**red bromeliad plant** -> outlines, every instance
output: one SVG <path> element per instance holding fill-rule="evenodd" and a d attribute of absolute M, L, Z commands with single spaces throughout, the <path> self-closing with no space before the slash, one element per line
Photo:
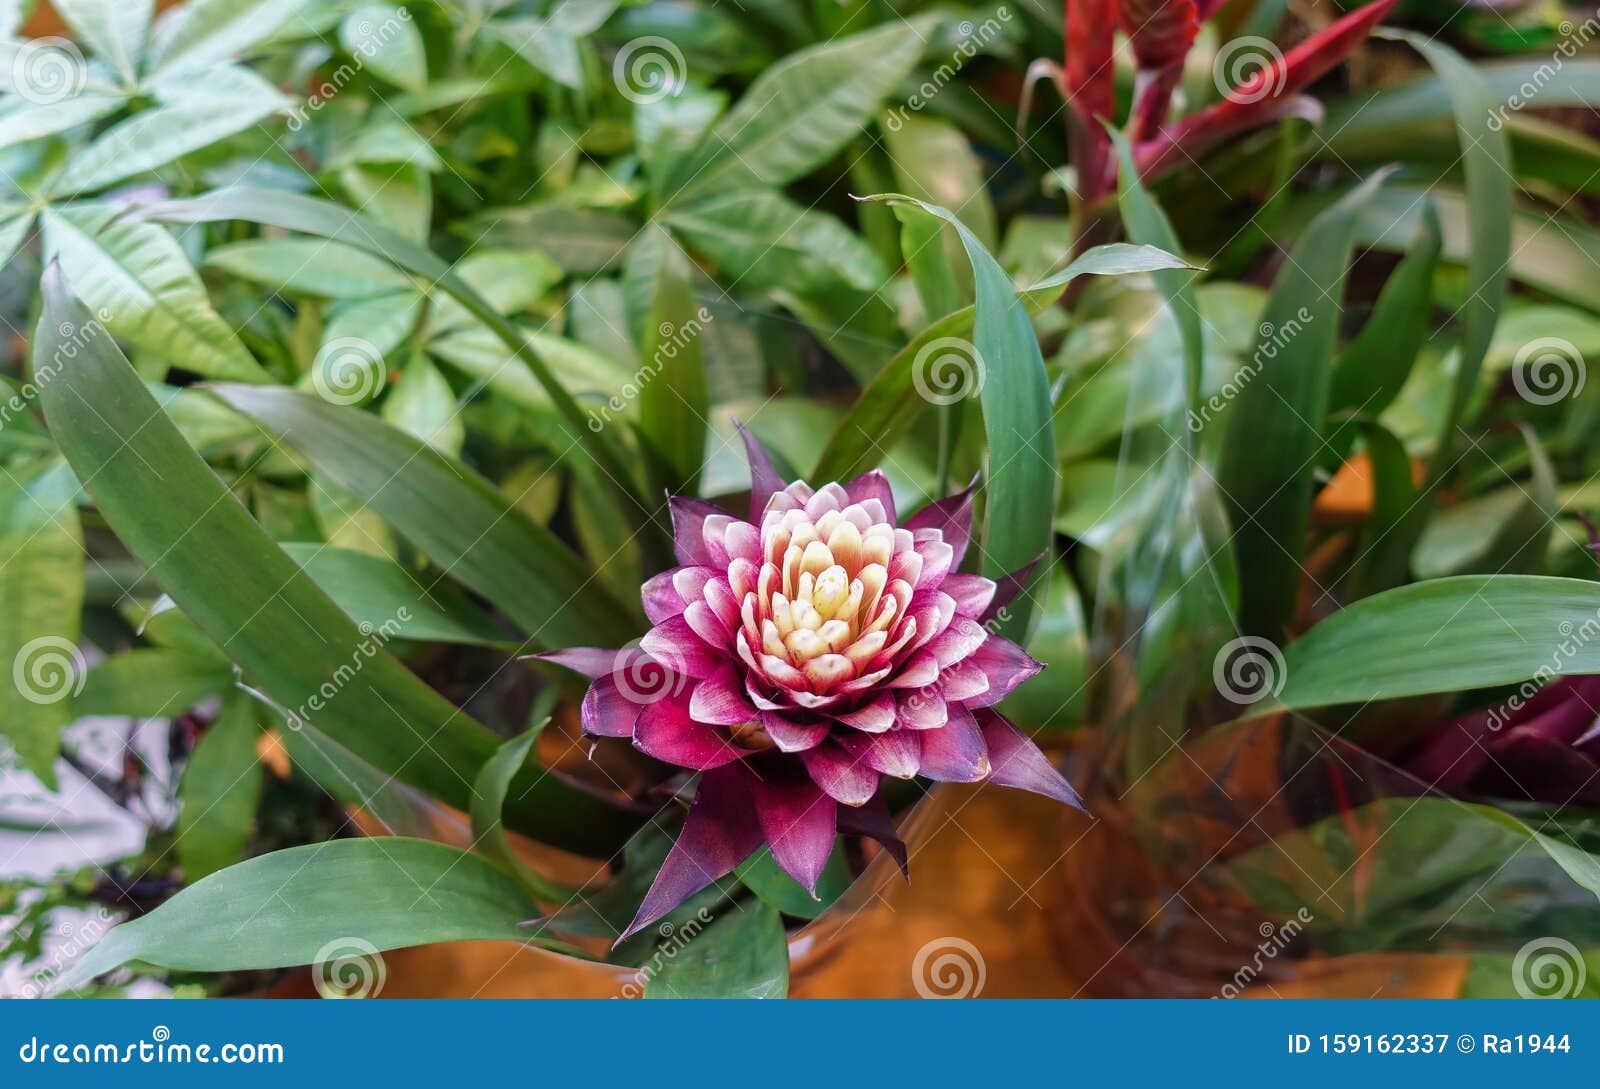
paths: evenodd
<path fill-rule="evenodd" d="M 972 490 L 934 502 L 900 523 L 887 478 L 875 469 L 843 485 L 784 484 L 764 449 L 746 432 L 752 480 L 749 521 L 697 499 L 672 498 L 678 566 L 648 580 L 641 594 L 652 627 L 635 649 L 567 649 L 543 656 L 595 678 L 581 706 L 584 733 L 597 738 L 629 738 L 639 750 L 669 765 L 703 774 L 683 829 L 623 939 L 653 922 L 739 865 L 766 842 L 779 866 L 813 894 L 840 832 L 871 835 L 906 861 L 880 790 L 884 778 L 998 783 L 1080 805 L 1077 794 L 1034 743 L 992 707 L 1043 666 L 987 626 L 1026 580 L 1026 570 L 998 582 L 958 571 L 972 532 Z"/>
<path fill-rule="evenodd" d="M 1062 90 L 1068 104 L 1079 195 L 1087 206 L 1105 196 L 1115 185 L 1116 169 L 1104 125 L 1114 120 L 1114 30 L 1120 27 L 1129 40 L 1136 67 L 1134 98 L 1128 122 L 1129 136 L 1141 177 L 1149 181 L 1182 161 L 1195 157 L 1230 136 L 1294 114 L 1320 114 L 1318 107 L 1298 93 L 1345 59 L 1398 1 L 1380 0 L 1352 12 L 1268 62 L 1226 92 L 1221 100 L 1176 120 L 1170 116 L 1173 93 L 1200 28 L 1221 6 L 1218 0 L 1065 0 L 1065 60 Z"/>

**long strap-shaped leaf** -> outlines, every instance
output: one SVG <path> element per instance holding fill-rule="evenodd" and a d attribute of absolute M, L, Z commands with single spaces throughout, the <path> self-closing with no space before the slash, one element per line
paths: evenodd
<path fill-rule="evenodd" d="M 382 648 L 381 632 L 363 633 L 259 527 L 169 420 L 117 348 L 70 292 L 53 265 L 44 277 L 42 314 L 33 342 L 35 372 L 55 375 L 40 385 L 40 401 L 52 435 L 118 537 L 197 625 L 231 657 L 268 696 L 380 769 L 461 809 L 468 806 L 470 777 L 495 750 L 490 733 L 443 699 Z M 513 822 L 569 849 L 606 853 L 623 842 L 633 821 L 598 800 L 545 776 L 514 792 Z"/>
<path fill-rule="evenodd" d="M 1591 581 L 1527 575 L 1441 577 L 1364 598 L 1322 621 L 1284 652 L 1283 686 L 1271 708 L 1301 709 L 1511 684 L 1538 677 L 1600 673 L 1600 584 Z"/>
<path fill-rule="evenodd" d="M 574 440 L 582 444 L 620 492 L 633 523 L 641 527 L 649 524 L 648 512 L 631 489 L 634 480 L 626 461 L 609 428 L 591 426 L 591 418 L 530 347 L 523 333 L 453 271 L 449 264 L 423 246 L 358 213 L 315 198 L 252 186 L 237 186 L 213 191 L 195 198 L 152 203 L 128 213 L 134 218 L 176 223 L 194 223 L 236 219 L 336 240 L 380 256 L 447 294 L 491 330 L 535 376 L 567 422 Z"/>
<path fill-rule="evenodd" d="M 225 401 L 285 440 L 319 471 L 334 480 L 395 527 L 449 575 L 495 602 L 541 646 L 618 645 L 636 637 L 644 622 L 630 623 L 629 613 L 606 593 L 591 570 L 552 533 L 531 522 L 511 501 L 471 469 L 369 413 L 336 406 L 286 388 L 225 384 L 212 387 Z"/>
<path fill-rule="evenodd" d="M 1298 241 L 1278 277 L 1264 311 L 1260 334 L 1234 405 L 1218 478 L 1233 517 L 1241 581 L 1240 625 L 1246 633 L 1278 640 L 1293 610 L 1300 583 L 1316 457 L 1322 443 L 1342 295 L 1357 214 L 1388 173 L 1380 171 L 1315 219 Z"/>
<path fill-rule="evenodd" d="M 975 235 L 949 209 L 913 198 L 890 194 L 883 200 L 914 206 L 954 227 L 972 265 L 976 286 L 974 332 L 978 390 L 988 443 L 986 526 L 982 571 L 990 577 L 1001 577 L 1028 564 L 1050 547 L 1057 475 L 1050 392 L 1043 359 L 1029 315 L 1009 277 Z M 1027 595 L 1021 595 L 1013 606 L 1015 632 L 1025 630 L 1030 607 Z"/>
<path fill-rule="evenodd" d="M 57 991 L 69 991 L 132 960 L 179 971 L 223 972 L 314 964 L 341 982 L 337 961 L 374 956 L 382 951 L 436 942 L 475 940 L 528 941 L 531 932 L 519 924 L 534 908 L 521 887 L 487 860 L 441 844 L 398 836 L 334 841 L 286 849 L 249 860 L 203 878 L 149 914 L 114 928 L 54 984 Z M 377 974 L 382 961 L 349 967 Z M 365 991 L 378 990 L 375 974 Z"/>
<path fill-rule="evenodd" d="M 871 468 L 929 405 L 917 392 L 914 379 L 918 360 L 939 340 L 971 334 L 976 308 L 970 305 L 932 323 L 884 365 L 837 426 L 820 457 L 812 478 L 820 481 L 845 479 Z M 1035 314 L 1056 302 L 1071 281 L 1080 275 L 1116 275 L 1191 267 L 1176 256 L 1152 246 L 1113 244 L 1090 249 L 1062 270 L 1021 293 L 1028 310 Z"/>

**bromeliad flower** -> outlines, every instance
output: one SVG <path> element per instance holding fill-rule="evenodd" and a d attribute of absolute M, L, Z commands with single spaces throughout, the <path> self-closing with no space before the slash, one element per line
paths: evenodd
<path fill-rule="evenodd" d="M 1019 588 L 1026 572 L 997 582 L 958 570 L 972 535 L 972 490 L 930 504 L 901 524 L 885 476 L 874 470 L 844 485 L 783 484 L 765 451 L 746 433 L 752 480 L 751 521 L 699 500 L 674 497 L 671 506 L 679 566 L 652 578 L 642 588 L 643 607 L 653 626 L 636 647 L 618 651 L 576 648 L 543 656 L 594 678 L 582 704 L 583 729 L 590 737 L 629 738 L 639 750 L 665 763 L 702 773 L 685 824 L 627 933 L 634 933 L 734 868 L 765 842 L 783 870 L 812 893 L 840 832 L 873 836 L 905 860 L 880 790 L 884 777 L 994 783 L 1031 790 L 1079 807 L 1079 796 L 1032 742 L 992 707 L 1042 666 L 987 625 Z"/>

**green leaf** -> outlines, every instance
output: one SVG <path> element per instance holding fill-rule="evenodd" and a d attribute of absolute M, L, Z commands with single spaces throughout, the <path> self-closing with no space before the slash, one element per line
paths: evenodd
<path fill-rule="evenodd" d="M 972 264 L 976 286 L 973 357 L 961 360 L 972 368 L 957 395 L 968 396 L 977 385 L 988 441 L 986 529 L 982 571 L 990 577 L 999 577 L 1026 566 L 1050 547 L 1056 482 L 1056 465 L 1049 385 L 1036 335 L 1026 310 L 1008 276 L 978 240 L 948 209 L 895 195 L 887 200 L 909 202 L 954 227 Z M 1017 633 L 1026 630 L 1031 598 L 1024 594 L 1018 598 L 1006 628 Z M 939 380 L 937 375 L 926 373 L 916 376 L 926 383 Z"/>
<path fill-rule="evenodd" d="M 408 91 L 419 93 L 426 89 L 428 78 L 425 48 L 421 35 L 407 9 L 395 5 L 367 4 L 349 13 L 340 25 L 338 35 L 340 43 L 346 52 L 383 79 Z"/>
<path fill-rule="evenodd" d="M 222 61 L 248 53 L 298 14 L 310 0 L 193 0 L 173 9 L 158 21 L 149 63 L 151 71 L 163 73 L 209 68 Z"/>
<path fill-rule="evenodd" d="M 462 232 L 478 244 L 510 248 L 536 248 L 546 253 L 571 275 L 590 275 L 607 270 L 619 260 L 636 234 L 636 228 L 630 220 L 615 213 L 545 202 L 488 210 L 462 223 Z"/>
<path fill-rule="evenodd" d="M 971 335 L 976 308 L 968 306 L 931 324 L 884 365 L 831 435 L 811 479 L 844 480 L 872 467 L 912 424 L 928 404 L 916 391 L 918 361 L 939 341 Z M 1022 293 L 1029 310 L 1036 313 L 1053 304 L 1078 275 L 1119 275 L 1188 266 L 1177 257 L 1153 247 L 1115 244 L 1091 248 L 1062 270 Z"/>
<path fill-rule="evenodd" d="M 651 968 L 643 991 L 646 998 L 786 998 L 789 980 L 789 958 L 785 932 L 777 910 L 759 899 L 734 906 L 704 930 L 685 936 L 687 924 L 666 940 L 649 964 Z"/>
<path fill-rule="evenodd" d="M 1411 32 L 1385 31 L 1415 47 L 1436 71 L 1450 99 L 1461 148 L 1472 242 L 1467 259 L 1466 300 L 1461 308 L 1462 333 L 1455 390 L 1433 461 L 1435 474 L 1442 470 L 1456 441 L 1456 429 L 1476 384 L 1507 289 L 1514 204 L 1514 172 L 1506 134 L 1496 118 L 1500 102 L 1483 78 L 1458 53 L 1441 43 Z"/>
<path fill-rule="evenodd" d="M 1417 541 L 1410 565 L 1418 578 L 1427 579 L 1444 575 L 1482 573 L 1536 573 L 1544 567 L 1550 539 L 1559 510 L 1553 466 L 1534 432 L 1524 426 L 1523 435 L 1527 443 L 1531 475 L 1527 485 L 1510 479 L 1506 486 L 1433 514 Z"/>
<path fill-rule="evenodd" d="M 64 132 L 107 116 L 121 107 L 126 100 L 121 94 L 86 91 L 61 102 L 33 103 L 19 97 L 11 100 L 0 114 L 0 148 Z"/>
<path fill-rule="evenodd" d="M 533 872 L 519 857 L 506 832 L 502 820 L 502 810 L 513 779 L 525 764 L 548 718 L 520 736 L 504 743 L 478 773 L 474 781 L 470 814 L 474 847 L 517 879 L 531 895 L 547 902 L 563 903 L 572 901 L 576 892 Z"/>
<path fill-rule="evenodd" d="M 1329 396 L 1329 413 L 1356 412 L 1375 418 L 1391 403 L 1403 387 L 1428 334 L 1433 281 L 1443 241 L 1436 204 L 1430 201 L 1423 213 L 1422 236 L 1386 282 L 1370 317 L 1357 337 L 1343 352 L 1334 371 Z"/>
<path fill-rule="evenodd" d="M 494 747 L 490 733 L 432 691 L 358 627 L 267 537 L 172 425 L 108 337 L 77 339 L 73 363 L 40 387 L 39 397 L 52 435 L 118 538 L 185 612 L 292 721 L 306 720 L 376 767 L 461 809 L 469 803 L 464 770 L 481 766 Z M 518 823 L 574 850 L 610 851 L 634 822 L 603 803 L 547 777 L 538 777 L 517 797 L 512 813 Z M 62 352 L 74 329 L 86 328 L 87 312 L 69 295 L 57 269 L 50 268 L 43 283 L 44 310 L 31 345 L 36 369 Z"/>
<path fill-rule="evenodd" d="M 1141 182 L 1125 137 L 1120 132 L 1110 131 L 1111 137 L 1123 165 L 1119 173 L 1118 198 L 1119 208 L 1131 241 L 1173 254 L 1182 252 L 1180 239 L 1162 208 L 1150 195 Z M 1205 364 L 1201 314 L 1195 293 L 1194 272 L 1181 268 L 1166 268 L 1152 271 L 1152 277 L 1177 321 L 1185 362 L 1185 407 L 1192 412 L 1198 408 Z"/>
<path fill-rule="evenodd" d="M 551 26 L 547 20 L 530 17 L 510 17 L 495 20 L 486 24 L 484 30 L 498 39 L 541 72 L 564 86 L 581 90 L 584 85 L 581 53 L 574 37 Z"/>
<path fill-rule="evenodd" d="M 122 716 L 142 718 L 175 717 L 208 698 L 233 689 L 235 682 L 233 670 L 226 662 L 167 649 L 138 649 L 120 653 L 102 660 L 88 671 L 81 691 L 72 703 L 73 717 Z"/>
<path fill-rule="evenodd" d="M 818 880 L 816 898 L 784 871 L 772 856 L 770 848 L 764 847 L 740 864 L 734 871 L 739 880 L 762 900 L 784 914 L 803 919 L 816 918 L 834 904 L 852 883 L 852 877 L 842 849 L 837 844 Z"/>
<path fill-rule="evenodd" d="M 711 319 L 709 312 L 697 305 L 692 285 L 693 267 L 669 232 L 654 226 L 637 243 L 635 273 L 653 280 L 653 289 L 643 337 L 638 426 L 639 434 L 661 469 L 657 485 L 670 494 L 696 494 L 707 439 L 710 398 L 700 345 L 704 324 Z"/>
<path fill-rule="evenodd" d="M 199 82 L 189 72 L 160 78 L 149 87 L 159 103 L 113 126 L 69 159 L 62 173 L 51 180 L 50 191 L 56 196 L 66 196 L 103 190 L 116 182 L 152 171 L 192 152 L 248 129 L 272 113 L 287 109 L 289 102 L 269 83 L 246 68 L 229 65 L 210 69 Z"/>
<path fill-rule="evenodd" d="M 924 35 L 915 23 L 897 19 L 889 26 L 804 48 L 761 72 L 737 104 L 710 130 L 699 153 L 684 160 L 664 188 L 664 202 L 677 203 L 705 193 L 755 186 L 784 186 L 832 158 L 874 118 L 891 92 L 910 73 L 921 54 Z"/>
<path fill-rule="evenodd" d="M 241 219 L 348 243 L 380 256 L 455 300 L 495 334 L 510 351 L 529 368 L 565 420 L 572 440 L 583 446 L 603 470 L 634 524 L 641 527 L 648 525 L 648 513 L 624 482 L 633 480 L 620 447 L 604 428 L 593 429 L 592 419 L 529 346 L 522 332 L 451 270 L 451 266 L 425 248 L 375 222 L 329 202 L 242 185 L 189 200 L 160 203 L 146 207 L 141 214 L 150 218 L 179 222 L 208 222 L 221 219 Z"/>
<path fill-rule="evenodd" d="M 1588 581 L 1527 575 L 1470 575 L 1431 580 L 1394 589 L 1361 600 L 1323 620 L 1285 650 L 1284 686 L 1272 706 L 1301 709 L 1437 693 L 1450 693 L 1555 676 L 1600 673 L 1600 584 Z"/>
<path fill-rule="evenodd" d="M 208 268 L 216 268 L 263 285 L 282 295 L 308 295 L 328 298 L 355 299 L 391 293 L 411 287 L 411 280 L 386 260 L 349 245 L 317 239 L 293 238 L 243 241 L 217 247 L 206 254 L 205 263 Z"/>
<path fill-rule="evenodd" d="M 1358 210 L 1387 176 L 1379 172 L 1318 217 L 1297 241 L 1270 294 L 1249 366 L 1255 373 L 1239 383 L 1217 480 L 1232 513 L 1235 551 L 1241 576 L 1240 627 L 1246 633 L 1276 640 L 1291 616 L 1300 585 L 1317 455 L 1321 449 L 1343 289 Z"/>
<path fill-rule="evenodd" d="M 389 522 L 452 577 L 493 601 L 541 646 L 620 645 L 638 634 L 629 614 L 593 583 L 593 573 L 554 535 L 530 522 L 484 478 L 365 412 L 336 407 L 285 389 L 224 385 L 214 389 L 227 403 L 279 436 L 325 474 Z"/>
<path fill-rule="evenodd" d="M 925 114 L 892 115 L 893 121 L 882 126 L 882 138 L 900 190 L 918 199 L 950 208 L 985 246 L 993 251 L 998 241 L 996 214 L 986 183 L 987 172 L 961 129 L 948 121 Z"/>
<path fill-rule="evenodd" d="M 464 594 L 439 577 L 426 585 L 398 564 L 366 553 L 312 542 L 288 542 L 280 546 L 346 614 L 364 628 L 392 630 L 399 639 L 503 647 L 513 645 L 487 615 Z"/>
<path fill-rule="evenodd" d="M 465 438 L 465 427 L 455 393 L 436 367 L 424 355 L 418 354 L 405 366 L 394 387 L 384 400 L 381 415 L 386 422 L 419 438 L 446 456 L 458 457 Z"/>
<path fill-rule="evenodd" d="M 326 964 L 330 957 L 441 942 L 481 940 L 526 941 L 529 933 L 520 924 L 532 907 L 518 884 L 487 861 L 445 845 L 415 839 L 382 837 L 338 840 L 292 848 L 254 858 L 204 878 L 147 915 L 115 927 L 56 982 L 56 991 L 70 991 L 132 960 L 173 970 L 215 972 Z"/>
<path fill-rule="evenodd" d="M 85 45 L 99 58 L 110 64 L 127 84 L 131 85 L 137 76 L 139 61 L 144 49 L 154 0 L 53 0 L 52 6 L 72 31 L 75 39 Z"/>
<path fill-rule="evenodd" d="M 229 326 L 211 306 L 202 281 L 169 231 L 155 224 L 129 222 L 118 217 L 121 209 L 112 205 L 82 204 L 45 208 L 41 218 L 45 259 L 58 261 L 83 303 L 97 311 L 112 333 L 179 366 L 207 377 L 254 382 L 270 381 Z"/>
<path fill-rule="evenodd" d="M 860 291 L 875 292 L 888 278 L 876 254 L 856 233 L 831 214 L 799 206 L 777 191 L 751 189 L 712 197 L 683 206 L 676 205 L 662 217 L 688 244 L 716 263 L 720 275 L 752 292 L 777 288 L 803 292 L 845 285 Z"/>
<path fill-rule="evenodd" d="M 185 881 L 191 884 L 240 860 L 244 855 L 262 792 L 262 769 L 256 754 L 258 706 L 241 692 L 224 699 L 218 716 L 196 746 L 183 773 L 175 846 Z"/>
<path fill-rule="evenodd" d="M 7 670 L 5 682 L 0 682 L 0 731 L 15 749 L 22 764 L 52 790 L 56 782 L 54 768 L 61 732 L 70 718 L 69 699 L 83 684 L 84 660 L 78 648 L 84 573 L 82 534 L 74 501 L 77 486 L 66 466 L 57 461 L 29 474 L 0 473 L 0 597 L 6 604 L 0 611 L 0 668 Z M 35 375 L 51 357 L 35 355 Z"/>

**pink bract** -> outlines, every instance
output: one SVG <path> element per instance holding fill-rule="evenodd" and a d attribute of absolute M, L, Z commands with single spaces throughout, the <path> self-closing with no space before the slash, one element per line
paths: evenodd
<path fill-rule="evenodd" d="M 874 470 L 846 484 L 783 483 L 763 448 L 745 433 L 753 478 L 750 521 L 694 498 L 671 499 L 678 566 L 651 578 L 641 590 L 644 609 L 652 626 L 635 649 L 567 649 L 543 656 L 594 678 L 581 707 L 584 732 L 592 737 L 627 738 L 651 758 L 702 774 L 685 825 L 627 933 L 646 927 L 768 844 L 778 865 L 812 893 L 840 832 L 879 838 L 904 861 L 880 788 L 885 777 L 1005 784 L 1081 805 L 1074 790 L 1026 735 L 992 708 L 1042 666 L 988 623 L 1022 582 L 959 572 L 973 531 L 971 490 L 930 504 L 901 523 L 886 477 Z"/>

